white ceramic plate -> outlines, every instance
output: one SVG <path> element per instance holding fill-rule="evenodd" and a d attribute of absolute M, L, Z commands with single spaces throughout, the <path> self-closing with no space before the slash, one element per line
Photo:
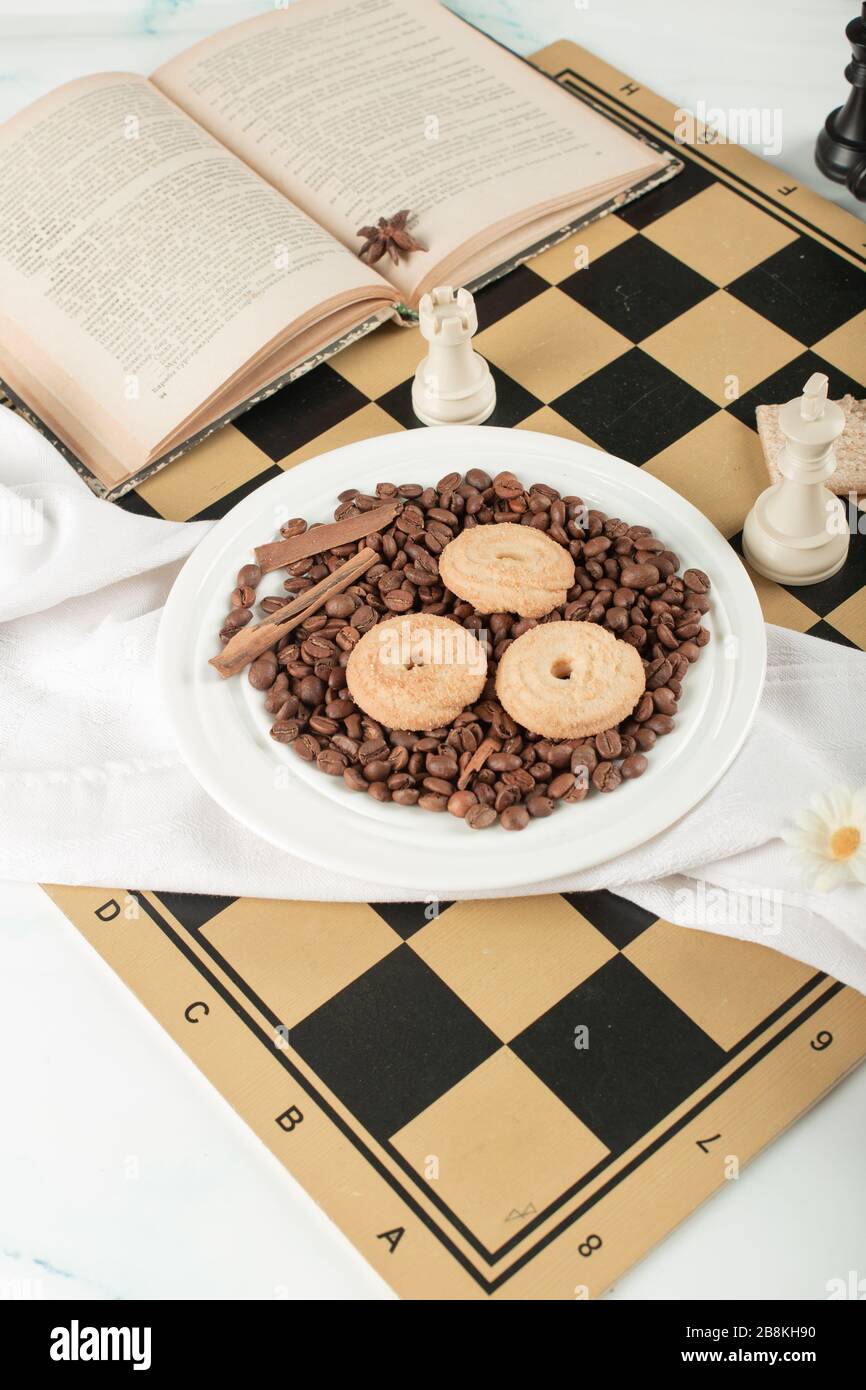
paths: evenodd
<path fill-rule="evenodd" d="M 766 654 L 763 620 L 755 591 L 732 547 L 696 508 L 643 470 L 584 445 L 544 434 L 490 427 L 440 427 L 363 440 L 301 464 L 249 495 L 215 526 L 186 563 L 169 596 L 159 634 L 158 655 L 162 688 L 183 757 L 204 789 L 232 816 L 277 846 L 335 871 L 395 886 L 485 890 L 537 882 L 616 857 L 673 824 L 708 792 L 737 754 L 753 721 L 763 684 Z M 680 557 L 682 567 L 703 568 L 712 577 L 711 641 L 686 679 L 675 731 L 655 744 L 645 775 L 609 795 L 593 794 L 516 834 L 497 827 L 475 833 L 448 814 L 435 815 L 358 796 L 271 740 L 263 698 L 242 675 L 224 682 L 208 664 L 237 570 L 291 516 L 330 520 L 338 492 L 352 485 L 371 492 L 379 481 L 434 483 L 452 469 L 463 473 L 475 466 L 494 474 L 507 467 L 525 482 L 544 481 L 632 524 L 647 524 Z M 265 577 L 258 594 L 283 592 L 281 571 Z"/>

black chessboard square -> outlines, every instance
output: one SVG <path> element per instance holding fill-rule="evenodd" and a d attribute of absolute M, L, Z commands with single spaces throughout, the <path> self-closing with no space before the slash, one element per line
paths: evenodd
<path fill-rule="evenodd" d="M 714 182 L 714 176 L 696 163 L 684 157 L 684 168 L 673 177 L 618 211 L 617 217 L 636 230 L 650 225 L 659 218 L 686 202 Z M 681 157 L 681 151 L 673 151 Z"/>
<path fill-rule="evenodd" d="M 115 504 L 128 513 L 151 518 L 160 518 L 161 514 L 149 503 L 134 490 L 131 490 L 118 499 Z"/>
<path fill-rule="evenodd" d="M 484 424 L 512 428 L 541 408 L 542 402 L 491 362 L 490 368 L 496 387 L 496 404 L 493 412 Z M 406 429 L 425 427 L 415 414 L 412 405 L 412 390 L 413 378 L 409 378 L 377 399 L 376 403 Z"/>
<path fill-rule="evenodd" d="M 237 900 L 236 898 L 213 895 L 173 892 L 160 892 L 157 896 L 159 902 L 163 904 L 179 923 L 191 930 L 198 930 Z"/>
<path fill-rule="evenodd" d="M 717 407 L 706 397 L 653 358 L 634 347 L 550 403 L 551 407 L 608 452 L 640 465 L 716 413 Z"/>
<path fill-rule="evenodd" d="M 807 634 L 825 640 L 833 642 L 839 645 L 859 650 L 857 643 L 852 641 L 830 623 L 823 619 L 808 629 Z"/>
<path fill-rule="evenodd" d="M 822 619 L 840 605 L 866 587 L 866 534 L 851 534 L 846 562 L 837 574 L 816 584 L 799 586 L 785 586 L 791 593 Z M 863 520 L 862 512 L 857 514 Z"/>
<path fill-rule="evenodd" d="M 716 287 L 681 261 L 650 241 L 638 235 L 629 239 L 560 282 L 558 288 L 631 341 L 637 343 L 663 327 L 716 291 Z"/>
<path fill-rule="evenodd" d="M 216 499 L 190 519 L 195 520 L 217 520 L 222 518 L 237 504 L 257 489 L 273 479 L 282 475 L 283 471 L 278 465 L 273 464 L 220 498 Z"/>
<path fill-rule="evenodd" d="M 607 890 L 602 891 L 566 893 L 562 896 L 572 906 L 618 949 L 623 949 L 640 935 L 658 919 L 654 914 Z"/>
<path fill-rule="evenodd" d="M 518 267 L 474 293 L 475 302 L 479 326 L 479 331 L 483 331 L 549 289 L 549 283 L 525 264 Z"/>
<path fill-rule="evenodd" d="M 866 534 L 851 534 L 848 555 L 845 563 L 836 575 L 811 585 L 786 585 L 782 586 L 816 615 L 822 619 L 855 594 L 866 588 Z M 739 555 L 743 556 L 742 531 L 730 538 L 729 542 Z M 822 631 L 816 635 L 828 635 Z"/>
<path fill-rule="evenodd" d="M 500 1048 L 500 1040 L 408 946 L 402 944 L 290 1030 L 290 1044 L 367 1129 L 380 1140 L 386 1140 Z"/>
<path fill-rule="evenodd" d="M 802 343 L 811 345 L 841 326 L 866 307 L 866 278 L 861 270 L 812 239 L 799 237 L 727 286 L 729 293 Z"/>
<path fill-rule="evenodd" d="M 813 373 L 820 372 L 828 376 L 829 383 L 828 394 L 831 399 L 836 400 L 849 393 L 860 399 L 866 384 L 858 382 L 811 351 L 805 351 L 727 406 L 728 411 L 753 430 L 757 430 L 756 409 L 759 404 L 783 404 L 800 395 L 806 382 Z"/>
<path fill-rule="evenodd" d="M 723 1050 L 625 957 L 618 954 L 513 1040 L 509 1047 L 615 1155 L 630 1147 L 717 1071 L 726 1059 Z M 587 1047 L 575 1047 L 576 1029 L 582 1026 L 588 1030 Z"/>
<path fill-rule="evenodd" d="M 414 902 L 394 902 L 370 903 L 369 905 L 404 941 L 408 939 L 434 919 L 439 917 L 446 909 L 452 905 L 452 901 L 438 901 L 434 904 L 416 901 Z"/>
<path fill-rule="evenodd" d="M 236 428 L 269 457 L 276 462 L 308 443 L 368 404 L 368 398 L 327 363 L 323 363 L 284 386 L 234 421 Z"/>

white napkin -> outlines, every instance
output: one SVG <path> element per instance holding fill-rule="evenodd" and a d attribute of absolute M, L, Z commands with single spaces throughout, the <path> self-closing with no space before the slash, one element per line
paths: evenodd
<path fill-rule="evenodd" d="M 180 565 L 208 529 L 208 523 L 172 523 L 135 516 L 95 498 L 48 443 L 11 411 L 0 409 L 0 879 L 298 899 L 380 901 L 418 898 L 418 890 L 401 891 L 327 872 L 264 843 L 224 813 L 187 773 L 174 745 L 155 680 L 154 647 L 162 604 Z M 779 833 L 816 791 L 866 784 L 866 654 L 769 626 L 769 664 L 765 696 L 745 748 L 717 787 L 673 828 L 608 864 L 525 888 L 527 894 L 609 888 L 668 920 L 770 945 L 866 991 L 866 888 L 844 886 L 828 894 L 810 893 Z M 440 897 L 479 896 L 453 893 L 445 882 Z"/>

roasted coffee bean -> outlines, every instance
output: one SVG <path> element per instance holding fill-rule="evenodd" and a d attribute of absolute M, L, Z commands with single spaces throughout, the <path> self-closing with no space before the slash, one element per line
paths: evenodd
<path fill-rule="evenodd" d="M 500 813 L 509 807 L 518 803 L 521 799 L 521 793 L 517 788 L 508 786 L 504 784 L 497 784 L 494 805 L 495 810 Z"/>
<path fill-rule="evenodd" d="M 344 618 L 349 616 L 356 610 L 356 600 L 350 595 L 343 593 L 330 597 L 325 604 L 325 612 L 330 617 L 339 617 Z"/>
<path fill-rule="evenodd" d="M 588 795 L 590 788 L 590 778 L 585 769 L 576 778 L 574 786 L 563 794 L 561 801 L 565 804 L 571 804 L 582 801 Z"/>
<path fill-rule="evenodd" d="M 448 797 L 453 793 L 454 789 L 453 785 L 446 779 L 429 776 L 423 779 L 422 784 L 425 790 Z"/>
<path fill-rule="evenodd" d="M 262 571 L 259 565 L 254 563 L 243 565 L 237 575 L 236 580 L 237 586 L 241 588 L 249 588 L 256 589 L 262 578 Z"/>
<path fill-rule="evenodd" d="M 255 660 L 250 666 L 248 672 L 248 682 L 255 689 L 261 691 L 269 690 L 273 685 L 277 675 L 277 659 L 273 653 L 267 652 Z"/>
<path fill-rule="evenodd" d="M 465 815 L 465 823 L 470 829 L 477 830 L 488 828 L 497 822 L 497 813 L 491 805 L 479 804 L 470 808 Z"/>
<path fill-rule="evenodd" d="M 669 687 L 665 686 L 653 691 L 651 698 L 655 710 L 666 715 L 675 715 L 677 711 L 677 701 L 673 692 Z"/>
<path fill-rule="evenodd" d="M 692 568 L 685 571 L 682 576 L 685 587 L 692 592 L 699 594 L 706 594 L 710 588 L 710 581 L 707 575 L 701 570 Z"/>
<path fill-rule="evenodd" d="M 621 750 L 621 740 L 617 730 L 613 729 L 602 732 L 595 736 L 595 746 L 600 758 L 607 760 L 619 757 Z"/>
<path fill-rule="evenodd" d="M 525 793 L 533 790 L 536 784 L 531 772 L 524 768 L 518 768 L 517 770 L 511 771 L 507 771 L 502 774 L 502 779 L 505 785 L 517 788 L 520 792 Z"/>
<path fill-rule="evenodd" d="M 526 807 L 519 805 L 514 805 L 503 810 L 500 816 L 500 825 L 504 830 L 517 831 L 526 828 L 530 820 L 530 814 Z"/>
<path fill-rule="evenodd" d="M 550 782 L 548 789 L 548 794 L 552 799 L 557 800 L 564 796 L 575 784 L 576 777 L 574 773 L 570 772 L 562 772 Z"/>
<path fill-rule="evenodd" d="M 251 608 L 244 606 L 234 607 L 226 617 L 223 626 L 223 631 L 228 631 L 230 635 L 239 630 L 249 623 L 253 616 Z"/>
<path fill-rule="evenodd" d="M 493 481 L 493 491 L 498 498 L 508 500 L 523 495 L 524 490 L 521 482 L 511 473 L 506 471 L 498 474 Z"/>
<path fill-rule="evenodd" d="M 367 763 L 362 765 L 364 775 L 368 782 L 385 781 L 389 776 L 393 770 L 390 764 L 386 760 L 380 759 L 374 759 Z"/>
<path fill-rule="evenodd" d="M 598 756 L 594 747 L 586 745 L 572 750 L 570 761 L 570 770 L 577 775 L 582 767 L 587 773 L 591 773 L 598 764 Z"/>
<path fill-rule="evenodd" d="M 384 597 L 385 606 L 392 612 L 396 614 L 408 612 L 414 606 L 414 597 L 411 591 L 404 588 L 397 588 L 387 593 Z"/>
<path fill-rule="evenodd" d="M 687 641 L 680 644 L 679 653 L 686 658 L 688 662 L 692 663 L 697 660 L 700 654 L 700 649 L 695 642 Z"/>
<path fill-rule="evenodd" d="M 648 765 L 646 757 L 642 754 L 638 753 L 633 753 L 625 758 L 620 765 L 620 771 L 624 779 L 634 779 L 642 775 Z"/>
<path fill-rule="evenodd" d="M 634 736 L 638 748 L 645 752 L 650 750 L 654 745 L 656 741 L 656 733 L 646 725 L 642 725 L 638 730 Z"/>
<path fill-rule="evenodd" d="M 341 776 L 346 769 L 347 765 L 346 759 L 339 751 L 332 747 L 326 747 L 319 752 L 316 758 L 316 765 L 321 771 L 333 776 Z"/>
<path fill-rule="evenodd" d="M 291 748 L 304 761 L 311 762 L 316 759 L 321 749 L 318 739 L 308 733 L 303 733 L 291 742 Z"/>
<path fill-rule="evenodd" d="M 464 818 L 470 809 L 478 804 L 476 795 L 468 789 L 455 791 L 449 798 L 446 809 L 457 818 Z"/>
<path fill-rule="evenodd" d="M 615 790 L 620 784 L 622 780 L 622 773 L 616 763 L 604 761 L 599 763 L 592 775 L 593 786 L 600 792 L 609 792 Z"/>
<path fill-rule="evenodd" d="M 392 800 L 392 794 L 384 781 L 378 781 L 369 784 L 368 789 L 368 793 L 373 799 L 383 803 Z"/>
<path fill-rule="evenodd" d="M 666 657 L 658 657 L 648 664 L 646 675 L 646 684 L 649 691 L 665 686 L 672 676 L 673 670 L 671 661 Z"/>
<path fill-rule="evenodd" d="M 354 766 L 349 766 L 344 769 L 343 776 L 344 782 L 349 789 L 356 791 L 366 792 L 368 789 L 368 785 L 360 769 Z"/>
<path fill-rule="evenodd" d="M 447 809 L 449 797 L 447 795 L 443 795 L 430 792 L 425 792 L 419 796 L 417 804 L 421 809 L 433 812 L 442 812 Z"/>
<path fill-rule="evenodd" d="M 426 755 L 426 769 L 429 774 L 438 777 L 449 778 L 457 775 L 458 767 L 457 759 L 445 753 L 431 753 Z"/>
<path fill-rule="evenodd" d="M 313 675 L 307 675 L 301 679 L 297 692 L 301 700 L 306 704 L 314 706 L 322 700 L 326 692 L 325 682 Z"/>
<path fill-rule="evenodd" d="M 630 564 L 623 567 L 620 574 L 621 583 L 625 587 L 637 590 L 643 590 L 658 583 L 660 577 L 658 569 L 650 563 Z"/>
<path fill-rule="evenodd" d="M 325 713 L 330 718 L 338 720 L 344 720 L 351 716 L 357 711 L 353 701 L 347 698 L 338 698 L 327 703 L 325 707 Z"/>
<path fill-rule="evenodd" d="M 398 804 L 407 806 L 414 805 L 418 802 L 420 794 L 417 789 L 410 787 L 405 787 L 392 791 L 392 797 L 393 801 Z"/>
<path fill-rule="evenodd" d="M 647 722 L 646 727 L 653 731 L 656 735 L 664 735 L 670 733 L 674 727 L 674 720 L 669 715 L 662 713 L 656 713 Z"/>
<path fill-rule="evenodd" d="M 301 731 L 301 724 L 296 719 L 278 719 L 270 729 L 270 735 L 275 741 L 283 743 L 290 743 L 297 739 Z"/>
<path fill-rule="evenodd" d="M 546 795 L 536 794 L 528 798 L 526 803 L 527 809 L 533 818 L 545 818 L 554 812 L 555 806 L 555 801 Z"/>
<path fill-rule="evenodd" d="M 519 757 L 513 754 L 504 753 L 493 753 L 488 757 L 486 765 L 491 771 L 498 773 L 517 770 L 521 765 L 521 761 Z"/>

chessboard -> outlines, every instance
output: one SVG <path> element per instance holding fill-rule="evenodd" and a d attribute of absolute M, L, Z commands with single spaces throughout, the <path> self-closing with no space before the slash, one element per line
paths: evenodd
<path fill-rule="evenodd" d="M 770 948 L 671 925 L 608 893 L 397 905 L 255 901 L 118 888 L 48 888 L 65 913 L 253 1130 L 401 1296 L 422 1299 L 580 1299 L 600 1294 L 866 1055 L 866 998 Z M 545 431 L 589 443 L 647 469 L 699 506 L 738 550 L 744 517 L 768 478 L 754 421 L 756 404 L 789 400 L 815 370 L 828 373 L 831 397 L 862 396 L 866 370 L 866 227 L 737 145 L 676 143 L 673 106 L 571 43 L 545 49 L 534 61 L 574 93 L 677 153 L 686 166 L 676 178 L 555 246 L 478 293 L 479 349 L 491 364 L 499 393 L 491 424 Z M 410 380 L 426 348 L 417 330 L 385 326 L 261 403 L 117 504 L 168 519 L 219 518 L 251 490 L 295 464 L 350 441 L 414 427 Z M 844 570 L 823 584 L 795 590 L 753 577 L 767 621 L 866 648 L 866 540 L 857 533 Z"/>

